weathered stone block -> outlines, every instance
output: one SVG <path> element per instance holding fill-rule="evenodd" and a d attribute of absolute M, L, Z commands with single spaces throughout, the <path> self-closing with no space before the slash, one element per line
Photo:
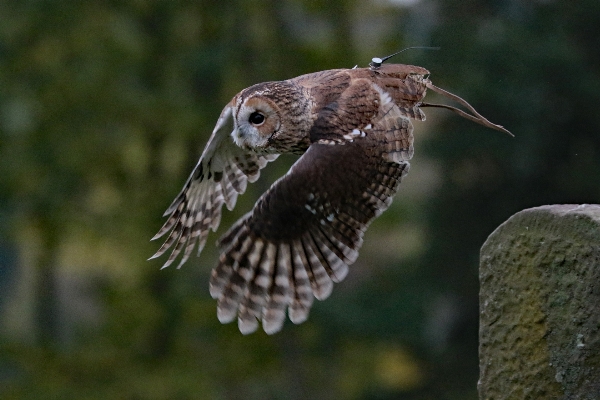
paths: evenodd
<path fill-rule="evenodd" d="M 478 385 L 480 399 L 600 399 L 600 205 L 553 205 L 524 210 L 514 215 L 491 234 L 481 249 L 480 270 L 480 378 Z"/>

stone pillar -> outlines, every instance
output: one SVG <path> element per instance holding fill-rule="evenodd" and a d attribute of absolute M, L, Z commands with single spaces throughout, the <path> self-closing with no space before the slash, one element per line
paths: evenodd
<path fill-rule="evenodd" d="M 481 249 L 480 268 L 480 331 L 479 336 L 480 376 L 478 387 L 480 399 L 600 399 L 600 205 L 553 205 L 528 209 L 515 214 L 492 233 Z"/>

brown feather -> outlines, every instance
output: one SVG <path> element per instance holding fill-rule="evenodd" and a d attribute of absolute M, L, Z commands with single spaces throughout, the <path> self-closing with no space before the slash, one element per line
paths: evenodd
<path fill-rule="evenodd" d="M 491 128 L 507 132 L 503 127 L 491 123 L 464 100 L 433 85 L 429 80 L 429 71 L 416 65 L 385 64 L 366 68 L 328 70 L 300 76 L 286 81 L 261 83 L 242 90 L 224 109 L 198 164 L 182 190 L 164 214 L 169 217 L 154 238 L 168 236 L 153 258 L 173 249 L 163 268 L 169 265 L 183 253 L 179 266 L 187 261 L 196 245 L 200 254 L 210 230 L 216 230 L 220 222 L 222 205 L 232 210 L 239 194 L 244 193 L 248 182 L 256 182 L 262 168 L 281 153 L 302 154 L 290 171 L 261 196 L 252 210 L 234 224 L 218 243 L 221 253 L 210 279 L 210 295 L 217 300 L 217 316 L 222 323 L 231 322 L 237 316 L 239 330 L 246 335 L 258 329 L 260 320 L 266 333 L 273 334 L 283 327 L 286 312 L 293 323 L 302 323 L 307 319 L 314 299 L 323 300 L 329 296 L 335 283 L 342 281 L 357 258 L 365 231 L 373 220 L 389 207 L 403 177 L 408 173 L 413 152 L 413 130 L 411 119 L 425 121 L 424 106 L 447 108 L 466 118 Z M 462 104 L 471 114 L 450 106 L 422 103 L 428 88 Z M 232 131 L 227 123 L 230 119 L 234 122 Z"/>

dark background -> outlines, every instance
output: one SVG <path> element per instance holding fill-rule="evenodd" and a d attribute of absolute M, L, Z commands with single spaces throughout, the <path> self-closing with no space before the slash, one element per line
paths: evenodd
<path fill-rule="evenodd" d="M 0 1 L 0 397 L 8 399 L 70 398 L 85 399 L 477 399 L 478 251 L 488 235 L 514 213 L 524 208 L 553 203 L 598 203 L 600 196 L 600 3 L 596 1 L 371 0 L 159 1 L 26 1 Z M 393 204 L 368 230 L 361 256 L 327 301 L 316 303 L 307 322 L 297 327 L 288 322 L 282 332 L 270 338 L 261 332 L 243 338 L 235 324 L 222 325 L 217 322 L 215 301 L 208 295 L 208 275 L 217 258 L 213 233 L 201 257 L 193 259 L 181 269 L 158 270 L 164 260 L 145 261 L 161 244 L 148 242 L 164 221 L 160 216 L 180 189 L 197 160 L 223 106 L 241 89 L 258 82 L 283 79 L 325 69 L 367 65 L 372 57 L 386 55 L 408 46 L 441 46 L 440 51 L 408 50 L 392 60 L 429 68 L 433 83 L 465 98 L 485 116 L 514 132 L 515 138 L 481 127 L 446 111 L 427 109 L 428 122 L 415 124 L 415 153 L 411 170 Z M 281 156 L 239 200 L 234 212 L 225 212 L 219 234 L 250 209 L 255 200 L 295 159 Z M 427 101 L 441 101 L 430 92 Z"/>

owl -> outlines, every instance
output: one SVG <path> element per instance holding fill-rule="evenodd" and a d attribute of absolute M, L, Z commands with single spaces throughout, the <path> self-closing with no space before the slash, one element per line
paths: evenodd
<path fill-rule="evenodd" d="M 429 79 L 430 72 L 422 67 L 398 64 L 384 64 L 382 59 L 374 58 L 369 67 L 320 71 L 283 81 L 260 83 L 240 91 L 223 109 L 205 149 L 183 188 L 164 214 L 168 219 L 153 239 L 167 235 L 166 241 L 151 258 L 158 257 L 173 248 L 163 268 L 181 256 L 178 268 L 186 262 L 196 246 L 199 255 L 210 231 L 218 229 L 223 204 L 231 210 L 249 182 L 257 181 L 262 168 L 280 154 L 289 153 L 302 155 L 286 174 L 274 183 L 258 200 L 251 211 L 238 220 L 219 240 L 220 256 L 210 278 L 210 294 L 217 302 L 217 317 L 223 323 L 232 322 L 237 316 L 239 329 L 244 335 L 257 331 L 260 321 L 265 332 L 270 335 L 281 330 L 287 314 L 294 324 L 306 321 L 314 299 L 324 300 L 331 294 L 334 283 L 344 280 L 350 265 L 356 261 L 365 231 L 373 220 L 389 207 L 403 177 L 408 173 L 413 152 L 413 128 L 411 120 L 425 121 L 424 107 L 443 107 L 487 127 L 508 133 L 502 126 L 491 123 L 461 98 L 433 85 Z M 463 105 L 469 112 L 451 106 L 423 102 L 427 88 Z"/>

